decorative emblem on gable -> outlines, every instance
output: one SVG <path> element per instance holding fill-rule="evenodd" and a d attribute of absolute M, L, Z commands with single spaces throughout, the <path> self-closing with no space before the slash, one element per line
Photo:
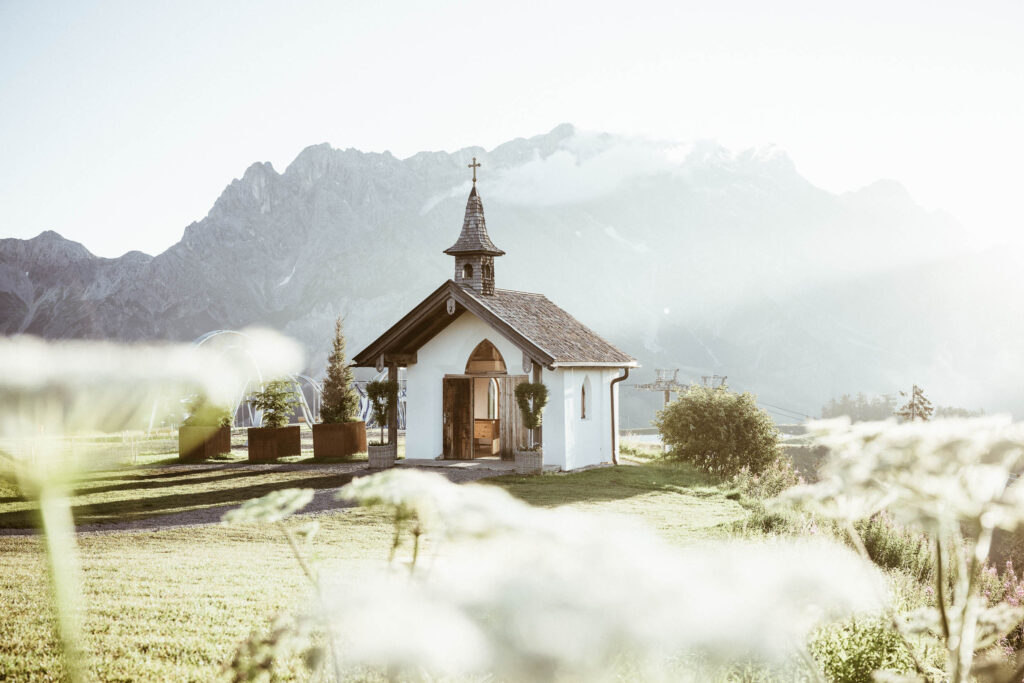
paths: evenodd
<path fill-rule="evenodd" d="M 383 372 L 385 366 L 384 359 L 384 354 L 379 354 L 378 358 L 375 366 L 378 373 Z"/>
<path fill-rule="evenodd" d="M 449 297 L 446 302 L 446 310 L 449 315 L 453 315 L 455 311 L 455 307 L 456 303 L 453 297 Z"/>
<path fill-rule="evenodd" d="M 523 372 L 529 375 L 532 371 L 533 366 L 533 362 L 531 358 L 524 352 L 522 355 L 522 368 Z"/>

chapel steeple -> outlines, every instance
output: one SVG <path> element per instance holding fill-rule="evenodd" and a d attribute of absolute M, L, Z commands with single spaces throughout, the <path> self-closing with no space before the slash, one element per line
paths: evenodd
<path fill-rule="evenodd" d="M 455 244 L 443 252 L 455 257 L 455 282 L 471 288 L 484 295 L 494 295 L 494 257 L 504 255 L 503 251 L 497 248 L 490 239 L 487 232 L 482 203 L 476 189 L 476 170 L 480 165 L 474 156 L 473 163 L 468 166 L 473 169 L 473 186 L 467 201 L 464 222 L 461 233 Z"/>

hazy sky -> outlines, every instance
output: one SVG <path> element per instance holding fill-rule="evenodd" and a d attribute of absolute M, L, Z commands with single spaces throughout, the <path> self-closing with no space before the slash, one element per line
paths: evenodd
<path fill-rule="evenodd" d="M 186 224 L 203 217 L 224 187 L 253 161 L 271 161 L 280 172 L 306 145 L 322 142 L 407 156 L 419 151 L 495 145 L 512 138 L 543 133 L 564 121 L 589 129 L 680 141 L 711 137 L 734 149 L 773 143 L 785 149 L 808 179 L 833 192 L 852 190 L 879 178 L 898 178 L 925 207 L 946 209 L 984 240 L 1018 239 L 1024 225 L 1024 1 L 886 2 L 639 2 L 226 2 L 59 2 L 0 0 L 0 236 L 28 237 L 51 228 L 107 257 L 135 248 L 155 254 L 179 239 Z"/>

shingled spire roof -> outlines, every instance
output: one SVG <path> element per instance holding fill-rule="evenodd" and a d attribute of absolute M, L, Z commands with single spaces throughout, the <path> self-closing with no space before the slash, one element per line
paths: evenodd
<path fill-rule="evenodd" d="M 450 255 L 465 254 L 482 254 L 494 256 L 504 255 L 505 252 L 497 248 L 490 239 L 487 232 L 482 204 L 474 183 L 473 187 L 467 202 L 463 227 L 460 236 L 454 245 L 443 252 Z"/>

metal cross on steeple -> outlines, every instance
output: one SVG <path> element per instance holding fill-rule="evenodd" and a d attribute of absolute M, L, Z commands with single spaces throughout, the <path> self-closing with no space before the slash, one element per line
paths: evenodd
<path fill-rule="evenodd" d="M 475 157 L 473 157 L 473 163 L 467 166 L 473 169 L 473 177 L 472 179 L 474 186 L 477 180 L 476 175 L 476 169 L 482 165 L 477 162 Z"/>

